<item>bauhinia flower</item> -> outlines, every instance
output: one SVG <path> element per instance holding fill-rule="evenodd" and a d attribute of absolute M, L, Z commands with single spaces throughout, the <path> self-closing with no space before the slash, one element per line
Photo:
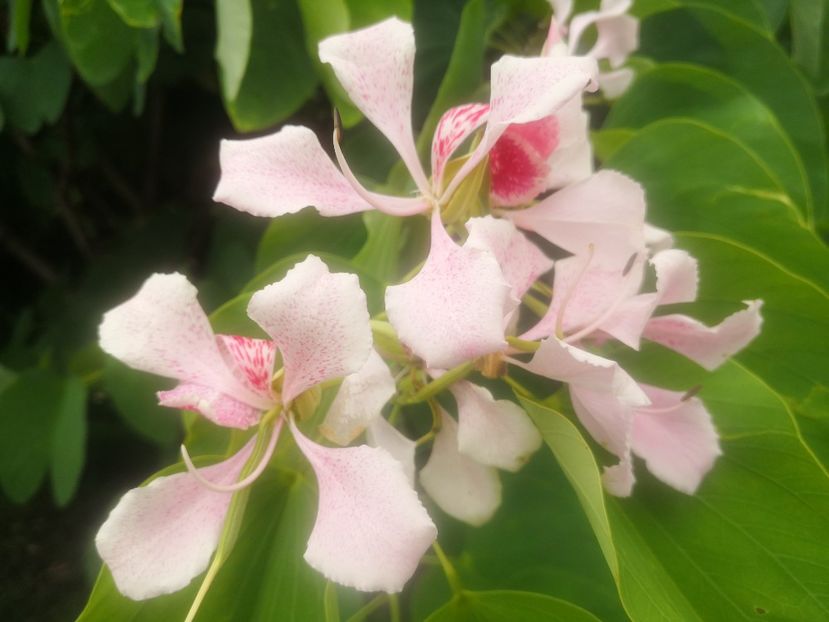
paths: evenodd
<path fill-rule="evenodd" d="M 634 77 L 633 69 L 623 67 L 629 55 L 639 47 L 639 21 L 628 13 L 632 5 L 632 0 L 602 0 L 598 11 L 588 11 L 571 17 L 573 6 L 573 0 L 549 0 L 553 10 L 553 17 L 542 54 L 550 56 L 571 56 L 579 54 L 582 40 L 590 27 L 595 25 L 596 37 L 593 46 L 584 52 L 585 56 L 607 63 L 607 67 L 602 67 L 598 75 L 599 87 L 609 99 L 618 97 L 628 88 Z"/>
<path fill-rule="evenodd" d="M 213 199 L 255 215 L 273 217 L 313 206 L 324 216 L 334 216 L 374 209 L 397 215 L 411 215 L 447 204 L 463 180 L 483 161 L 510 127 L 537 122 L 555 113 L 591 85 L 597 68 L 594 59 L 578 57 L 522 58 L 506 55 L 491 66 L 491 92 L 489 104 L 471 104 L 450 110 L 442 118 L 433 137 L 431 178 L 427 177 L 416 151 L 411 122 L 411 107 L 415 45 L 411 25 L 392 18 L 373 26 L 323 40 L 319 47 L 320 60 L 330 65 L 352 101 L 394 146 L 408 170 L 417 189 L 417 196 L 399 197 L 369 191 L 355 178 L 340 148 L 336 129 L 334 146 L 340 170 L 333 164 L 310 128 L 289 125 L 269 136 L 244 141 L 223 141 L 220 155 L 222 174 Z M 483 126 L 480 140 L 451 179 L 444 183 L 445 164 L 466 139 Z M 554 151 L 548 140 L 543 150 Z"/>
<path fill-rule="evenodd" d="M 134 368 L 179 380 L 177 388 L 159 393 L 161 404 L 197 411 L 221 426 L 244 429 L 257 424 L 269 435 L 263 457 L 240 482 L 258 436 L 254 436 L 238 453 L 217 465 L 196 469 L 183 449 L 189 472 L 160 477 L 125 494 L 95 537 L 98 551 L 111 570 L 119 591 L 138 601 L 181 589 L 206 568 L 218 543 L 233 492 L 251 484 L 267 465 L 286 419 L 297 445 L 313 467 L 319 487 L 319 511 L 304 554 L 308 563 L 331 580 L 366 591 L 400 591 L 415 569 L 437 533 L 400 463 L 383 449 L 366 446 L 331 448 L 312 442 L 298 429 L 291 407 L 321 383 L 344 377 L 332 417 L 340 440 L 351 441 L 355 429 L 370 425 L 389 396 L 372 345 L 365 298 L 355 275 L 331 273 L 322 261 L 312 255 L 289 271 L 282 280 L 253 294 L 247 313 L 272 339 L 268 340 L 213 334 L 194 287 L 180 274 L 153 274 L 134 297 L 106 314 L 99 330 L 102 349 Z M 361 403 L 365 382 L 382 378 L 365 403 Z M 281 369 L 274 370 L 274 361 L 281 361 Z"/>

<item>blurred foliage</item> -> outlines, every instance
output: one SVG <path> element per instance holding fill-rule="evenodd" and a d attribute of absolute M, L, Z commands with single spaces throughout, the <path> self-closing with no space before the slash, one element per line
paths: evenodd
<path fill-rule="evenodd" d="M 219 140 L 241 132 L 265 132 L 290 119 L 330 135 L 332 103 L 348 128 L 343 145 L 356 170 L 380 186 L 399 182 L 394 154 L 349 101 L 315 51 L 319 39 L 396 15 L 415 23 L 417 40 L 414 115 L 424 152 L 440 114 L 449 106 L 485 95 L 488 63 L 500 52 L 535 53 L 550 9 L 544 0 L 133 0 L 8 0 L 0 19 L 8 51 L 0 60 L 0 247 L 6 292 L 0 318 L 0 488 L 12 502 L 69 505 L 76 491 L 90 507 L 82 536 L 88 539 L 117 494 L 150 470 L 174 460 L 174 447 L 186 430 L 195 447 L 213 448 L 225 441 L 157 406 L 152 394 L 167 385 L 107 359 L 95 344 L 101 313 L 132 293 L 149 272 L 181 270 L 192 276 L 218 330 L 246 333 L 253 329 L 243 312 L 250 291 L 278 278 L 306 252 L 320 253 L 333 268 L 357 272 L 376 312 L 385 281 L 405 275 L 423 253 L 424 227 L 375 213 L 327 221 L 309 210 L 268 223 L 213 205 Z M 481 530 L 466 529 L 430 508 L 467 591 L 453 596 L 433 558 L 398 604 L 415 620 L 514 619 L 625 620 L 824 619 L 829 611 L 826 593 L 829 439 L 827 251 L 819 236 L 829 233 L 829 179 L 825 130 L 829 114 L 829 4 L 824 0 L 639 0 L 634 11 L 643 18 L 638 80 L 616 104 L 597 100 L 591 109 L 599 160 L 638 179 L 647 188 L 651 222 L 681 232 L 678 243 L 700 259 L 702 292 L 692 311 L 704 320 L 719 317 L 749 298 L 764 298 L 764 334 L 736 361 L 709 375 L 655 348 L 634 376 L 669 386 L 699 383 L 724 440 L 725 457 L 700 495 L 685 497 L 645 479 L 632 499 L 606 501 L 600 486 L 600 466 L 565 406 L 522 395 L 552 453 L 538 455 L 521 474 L 505 476 L 505 509 Z M 300 559 L 315 508 L 309 478 L 277 465 L 254 491 L 242 535 L 196 620 L 323 620 L 326 582 Z M 135 604 L 118 594 L 104 569 L 81 620 L 183 619 L 198 583 L 175 595 Z M 133 436 L 138 466 L 106 484 L 99 479 L 120 449 L 109 444 Z M 363 605 L 361 594 L 338 587 L 340 614 L 344 620 Z M 104 486 L 95 499 L 84 497 L 84 484 Z M 374 618 L 383 620 L 392 605 L 383 599 Z M 51 500 L 36 497 L 48 480 Z"/>

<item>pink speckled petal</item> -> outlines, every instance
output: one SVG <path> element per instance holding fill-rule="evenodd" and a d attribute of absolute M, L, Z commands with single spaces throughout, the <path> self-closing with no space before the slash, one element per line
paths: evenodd
<path fill-rule="evenodd" d="M 469 219 L 466 224 L 469 234 L 465 247 L 477 248 L 491 252 L 495 257 L 515 299 L 520 299 L 537 279 L 552 268 L 553 262 L 534 244 L 530 241 L 508 221 L 486 216 Z"/>
<path fill-rule="evenodd" d="M 256 424 L 259 420 L 262 413 L 261 409 L 239 401 L 211 387 L 190 383 L 183 383 L 171 390 L 157 392 L 159 403 L 163 406 L 196 412 L 220 426 L 244 429 Z"/>
<path fill-rule="evenodd" d="M 417 154 L 412 132 L 411 119 L 411 109 L 415 47 L 414 31 L 410 25 L 395 18 L 391 18 L 367 28 L 330 37 L 320 42 L 319 47 L 320 60 L 331 65 L 338 79 L 354 103 L 365 115 L 389 140 L 399 153 L 422 194 L 429 196 L 430 187 Z"/>
<path fill-rule="evenodd" d="M 307 206 L 314 206 L 322 216 L 338 216 L 372 209 L 371 205 L 355 192 L 322 148 L 315 134 L 309 128 L 298 126 L 285 126 L 279 132 L 263 137 L 237 141 L 223 140 L 220 149 L 221 176 L 213 199 L 257 216 L 273 217 L 296 212 Z"/>
<path fill-rule="evenodd" d="M 659 304 L 670 304 L 692 302 L 696 300 L 698 287 L 698 265 L 696 260 L 685 251 L 677 249 L 669 249 L 658 252 L 651 258 L 651 262 L 656 272 L 656 288 L 659 299 Z"/>
<path fill-rule="evenodd" d="M 514 472 L 518 471 L 542 444 L 541 436 L 523 409 L 510 400 L 495 400 L 488 390 L 466 381 L 459 381 L 451 387 L 458 406 L 458 448 L 460 452 L 482 464 Z"/>
<path fill-rule="evenodd" d="M 419 273 L 409 281 L 386 289 L 386 308 L 390 322 L 396 330 L 401 341 L 432 368 L 448 369 L 464 362 L 507 347 L 504 337 L 504 319 L 518 304 L 510 295 L 510 289 L 494 256 L 490 252 L 466 246 L 459 247 L 448 235 L 441 222 L 439 213 L 433 211 L 431 248 L 426 261 Z"/>
<path fill-rule="evenodd" d="M 442 425 L 434 440 L 431 454 L 427 463 L 421 470 L 419 478 L 424 489 L 443 511 L 455 518 L 475 526 L 479 526 L 487 522 L 493 515 L 501 503 L 502 490 L 497 471 L 492 467 L 484 465 L 460 452 L 458 446 L 458 425 L 452 417 L 441 411 Z"/>
<path fill-rule="evenodd" d="M 102 349 L 133 368 L 190 383 L 206 386 L 257 408 L 267 408 L 270 402 L 249 389 L 237 380 L 226 364 L 205 314 L 197 300 L 197 290 L 182 274 L 152 274 L 132 298 L 106 313 L 99 328 L 99 342 Z"/>
<path fill-rule="evenodd" d="M 694 319 L 680 314 L 674 314 L 653 318 L 646 325 L 643 336 L 648 339 L 676 351 L 709 370 L 716 369 L 730 357 L 744 348 L 759 334 L 762 321 L 760 313 L 762 301 L 743 301 L 748 307 L 731 315 L 714 327 L 709 327 Z"/>
<path fill-rule="evenodd" d="M 652 225 L 645 223 L 644 229 L 645 243 L 652 253 L 654 253 L 672 248 L 675 242 L 673 237 L 670 232 Z"/>
<path fill-rule="evenodd" d="M 542 340 L 538 350 L 528 363 L 512 362 L 521 366 L 534 373 L 568 384 L 582 396 L 589 392 L 612 395 L 617 402 L 625 406 L 644 406 L 649 404 L 648 398 L 633 379 L 614 361 L 590 353 L 563 342 L 553 337 Z M 621 446 L 614 439 L 618 438 L 619 434 L 600 434 L 609 446 L 612 441 L 617 449 Z"/>
<path fill-rule="evenodd" d="M 233 335 L 217 335 L 217 339 L 220 349 L 223 353 L 227 364 L 236 377 L 251 390 L 258 393 L 267 399 L 272 399 L 271 383 L 274 371 L 274 364 L 276 353 L 276 345 L 272 340 L 252 338 Z"/>
<path fill-rule="evenodd" d="M 415 467 L 415 458 L 416 442 L 408 438 L 401 433 L 383 417 L 377 417 L 371 421 L 366 430 L 366 435 L 369 446 L 383 448 L 396 460 L 401 464 L 410 484 L 414 487 Z"/>
<path fill-rule="evenodd" d="M 336 396 L 329 409 L 325 419 L 320 428 L 320 432 L 329 440 L 342 446 L 349 445 L 375 418 L 380 418 L 381 410 L 388 400 L 395 394 L 396 386 L 388 367 L 373 348 L 364 365 L 356 372 L 345 377 Z"/>
<path fill-rule="evenodd" d="M 642 385 L 653 406 L 637 410 L 633 421 L 632 446 L 634 453 L 644 459 L 648 468 L 655 476 L 676 489 L 689 494 L 694 493 L 721 453 L 718 437 L 710 416 L 703 403 L 694 397 L 682 401 L 683 394 L 654 387 Z"/>
<path fill-rule="evenodd" d="M 252 297 L 248 306 L 248 315 L 262 327 L 275 341 L 282 355 L 285 372 L 282 396 L 283 403 L 288 403 L 304 391 L 323 381 L 355 373 L 362 367 L 370 353 L 372 341 L 365 295 L 361 289 L 357 278 L 354 274 L 331 273 L 326 265 L 316 256 L 310 254 L 304 261 L 295 265 L 282 280 L 256 292 Z"/>
<path fill-rule="evenodd" d="M 644 232 L 645 198 L 641 186 L 630 178 L 612 170 L 601 170 L 585 180 L 564 188 L 528 209 L 507 212 L 503 215 L 509 218 L 519 227 L 537 233 L 552 243 L 574 254 L 584 254 L 592 246 L 594 259 L 598 264 L 623 267 L 632 255 L 644 249 Z"/>
<path fill-rule="evenodd" d="M 383 449 L 370 447 L 327 448 L 309 440 L 291 423 L 294 438 L 315 472 L 319 489 L 319 507 L 304 557 L 311 566 L 333 581 L 363 591 L 399 592 L 417 568 L 420 559 L 436 537 L 436 528 L 408 481 L 401 464 Z"/>
<path fill-rule="evenodd" d="M 609 466 L 603 468 L 602 479 L 603 484 L 608 493 L 620 497 L 630 497 L 635 481 L 631 456 L 627 456 L 615 465 Z"/>
<path fill-rule="evenodd" d="M 482 161 L 510 125 L 530 123 L 551 115 L 587 87 L 592 85 L 598 71 L 595 61 L 589 58 L 571 57 L 522 58 L 505 55 L 491 66 L 491 93 L 489 119 L 481 141 L 442 194 L 442 202 L 451 195 L 466 175 Z"/>
<path fill-rule="evenodd" d="M 438 123 L 433 138 L 431 150 L 432 183 L 437 193 L 443 188 L 443 176 L 446 163 L 458 147 L 476 130 L 488 119 L 489 104 L 471 103 L 451 108 L 444 113 Z"/>
<path fill-rule="evenodd" d="M 585 387 L 574 381 L 570 386 L 570 394 L 574 409 L 580 421 L 594 439 L 606 449 L 623 460 L 630 452 L 630 436 L 634 413 L 634 407 L 622 400 L 612 391 L 606 388 L 599 390 Z"/>
<path fill-rule="evenodd" d="M 232 494 L 212 491 L 204 487 L 187 472 L 157 478 L 147 485 L 127 492 L 118 503 L 100 529 L 95 539 L 98 552 L 111 571 L 118 590 L 132 600 L 144 600 L 179 590 L 205 570 L 217 545 Z M 230 484 L 236 481 L 253 447 L 250 442 L 229 460 L 198 470 L 204 477 L 217 483 Z"/>

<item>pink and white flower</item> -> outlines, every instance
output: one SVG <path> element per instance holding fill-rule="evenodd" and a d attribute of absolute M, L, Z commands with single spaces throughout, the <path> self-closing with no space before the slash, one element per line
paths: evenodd
<path fill-rule="evenodd" d="M 161 477 L 126 494 L 101 528 L 95 542 L 121 593 L 138 600 L 179 590 L 206 568 L 218 542 L 233 491 L 250 484 L 266 468 L 285 418 L 300 449 L 315 470 L 320 492 L 318 513 L 305 556 L 308 563 L 330 579 L 362 590 L 400 591 L 417 566 L 419 559 L 437 533 L 400 463 L 384 450 L 369 446 L 330 448 L 313 442 L 301 433 L 289 413 L 292 403 L 306 391 L 326 381 L 343 377 L 336 429 L 351 440 L 354 426 L 364 426 L 377 417 L 389 393 L 373 391 L 366 405 L 359 400 L 366 373 L 378 375 L 364 295 L 354 274 L 331 274 L 323 262 L 312 255 L 289 271 L 282 280 L 253 294 L 247 313 L 272 339 L 266 340 L 214 335 L 196 297 L 196 290 L 181 274 L 153 274 L 134 297 L 106 314 L 99 331 L 102 349 L 138 369 L 179 380 L 178 387 L 158 395 L 163 404 L 199 411 L 219 425 L 244 429 L 258 423 L 266 410 L 276 419 L 264 456 L 247 478 L 237 481 L 251 454 L 253 439 L 233 457 L 210 467 L 195 469 L 184 452 L 190 472 Z M 281 384 L 272 382 L 276 357 L 282 361 Z"/>
<path fill-rule="evenodd" d="M 334 147 L 340 171 L 331 161 L 310 129 L 289 125 L 271 136 L 241 141 L 223 141 L 220 154 L 222 174 L 213 199 L 254 215 L 274 217 L 313 205 L 325 217 L 376 209 L 400 216 L 416 214 L 446 204 L 465 177 L 480 164 L 511 126 L 532 123 L 550 116 L 591 85 L 596 71 L 595 61 L 587 58 L 521 58 L 506 55 L 491 66 L 491 95 L 489 104 L 471 104 L 450 110 L 442 117 L 432 141 L 432 177 L 428 179 L 416 151 L 411 122 L 411 107 L 415 44 L 411 25 L 392 18 L 368 28 L 330 37 L 319 44 L 320 60 L 330 64 L 351 100 L 394 146 L 406 166 L 417 189 L 417 197 L 397 197 L 369 191 L 356 179 L 343 155 L 335 132 Z M 461 144 L 479 127 L 484 127 L 481 139 L 453 178 L 444 184 L 445 164 Z"/>

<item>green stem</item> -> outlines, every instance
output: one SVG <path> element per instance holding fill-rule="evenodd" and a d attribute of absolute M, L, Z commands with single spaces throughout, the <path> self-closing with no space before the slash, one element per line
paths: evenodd
<path fill-rule="evenodd" d="M 388 594 L 379 594 L 367 603 L 350 617 L 346 622 L 364 622 L 365 619 L 384 604 L 388 601 Z"/>
<path fill-rule="evenodd" d="M 508 336 L 506 339 L 509 345 L 523 352 L 529 352 L 527 353 L 535 352 L 539 349 L 540 343 L 536 341 L 530 341 Z"/>
<path fill-rule="evenodd" d="M 400 609 L 399 598 L 397 594 L 391 594 L 388 601 L 389 607 L 389 614 L 391 622 L 401 622 L 401 614 Z"/>
<path fill-rule="evenodd" d="M 549 306 L 538 300 L 533 296 L 527 293 L 522 299 L 522 303 L 535 314 L 540 317 L 544 317 L 549 309 Z"/>
<path fill-rule="evenodd" d="M 324 594 L 324 614 L 326 622 L 339 622 L 340 618 L 338 597 L 337 594 L 336 585 L 332 582 L 328 580 Z"/>
<path fill-rule="evenodd" d="M 420 403 L 433 397 L 448 387 L 455 382 L 465 377 L 474 370 L 474 362 L 467 362 L 448 371 L 438 378 L 427 384 L 411 396 L 406 397 L 396 400 L 401 405 Z"/>
<path fill-rule="evenodd" d="M 463 588 L 456 570 L 437 541 L 435 541 L 432 546 L 437 556 L 453 594 L 458 595 L 462 593 Z"/>
<path fill-rule="evenodd" d="M 503 376 L 502 379 L 504 381 L 512 388 L 515 393 L 526 397 L 531 396 L 531 393 L 522 385 L 518 382 L 512 378 L 508 376 Z"/>

